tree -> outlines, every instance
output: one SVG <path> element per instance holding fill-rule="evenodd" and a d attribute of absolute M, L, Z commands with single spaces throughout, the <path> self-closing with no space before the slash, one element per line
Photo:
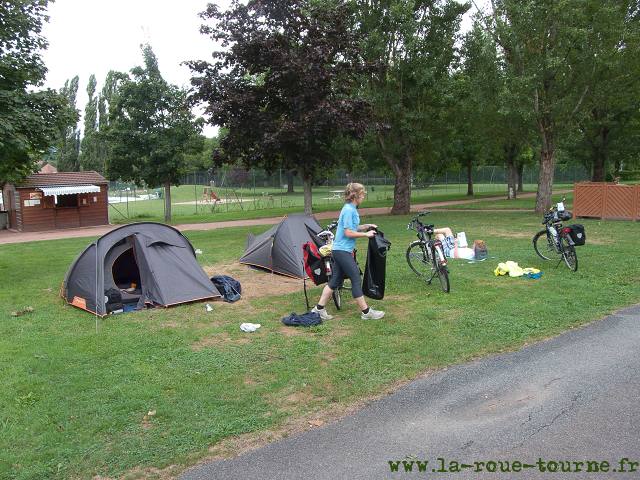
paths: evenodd
<path fill-rule="evenodd" d="M 553 0 L 492 0 L 492 29 L 496 42 L 500 45 L 505 62 L 506 76 L 511 97 L 509 106 L 536 132 L 536 138 L 529 138 L 529 145 L 538 154 L 540 170 L 535 210 L 539 214 L 545 213 L 550 206 L 557 146 L 560 138 L 570 130 L 587 109 L 585 100 L 591 96 L 601 70 L 605 68 L 612 51 L 619 48 L 622 32 L 615 31 L 619 24 L 616 20 L 621 2 L 614 0 L 567 0 L 560 2 Z"/>
<path fill-rule="evenodd" d="M 640 106 L 638 102 L 640 95 L 640 56 L 637 51 L 640 46 L 639 3 L 618 2 L 619 10 L 617 15 L 609 17 L 611 21 L 618 22 L 614 30 L 619 34 L 620 43 L 618 48 L 611 49 L 609 57 L 603 60 L 603 68 L 599 69 L 597 82 L 594 82 L 591 96 L 586 99 L 586 115 L 578 119 L 577 125 L 580 136 L 579 144 L 573 150 L 581 150 L 583 161 L 588 171 L 593 172 L 593 182 L 604 182 L 607 163 L 616 171 L 619 170 L 621 162 L 638 151 L 639 146 L 638 137 L 629 126 L 633 125 L 631 119 L 640 117 Z"/>
<path fill-rule="evenodd" d="M 77 120 L 71 125 L 66 125 L 61 129 L 60 136 L 60 140 L 56 146 L 56 165 L 59 172 L 75 172 L 80 170 L 79 160 L 80 142 L 80 132 L 77 128 Z M 68 105 L 75 109 L 76 107 L 76 101 L 79 84 L 79 76 L 66 81 L 64 86 L 60 89 L 60 93 L 65 99 Z"/>
<path fill-rule="evenodd" d="M 460 143 L 470 144 L 470 153 L 467 163 L 469 167 L 475 162 L 482 152 L 488 157 L 501 160 L 506 166 L 508 174 L 507 187 L 507 199 L 516 199 L 518 178 L 522 171 L 522 165 L 519 159 L 519 155 L 525 145 L 526 129 L 521 120 L 508 105 L 510 94 L 496 44 L 491 37 L 482 27 L 480 21 L 475 21 L 472 29 L 465 34 L 462 47 L 463 63 L 461 70 L 456 76 L 460 101 L 458 108 L 452 114 L 452 123 L 459 125 L 464 121 L 463 139 L 458 139 Z M 472 194 L 472 185 L 469 183 L 469 194 Z"/>
<path fill-rule="evenodd" d="M 84 171 L 104 171 L 104 165 L 98 157 L 99 153 L 99 141 L 96 134 L 98 126 L 98 99 L 95 95 L 97 83 L 95 75 L 91 73 L 86 91 L 89 99 L 85 107 L 84 114 L 84 132 L 81 144 L 81 150 L 79 163 Z"/>
<path fill-rule="evenodd" d="M 231 185 L 235 186 L 246 187 L 249 183 L 250 178 L 251 176 L 250 172 L 247 171 L 237 165 L 234 165 L 231 171 L 227 172 L 227 177 L 231 183 Z"/>
<path fill-rule="evenodd" d="M 197 154 L 186 156 L 187 167 L 188 171 L 208 171 L 212 166 L 212 160 L 213 150 L 219 148 L 219 142 L 217 137 L 212 138 L 205 138 L 203 151 Z"/>
<path fill-rule="evenodd" d="M 201 152 L 204 145 L 204 137 L 200 134 L 203 122 L 195 117 L 186 104 L 187 94 L 185 90 L 169 84 L 161 77 L 156 57 L 149 45 L 145 45 L 142 49 L 146 68 L 136 67 L 131 70 L 134 79 L 127 78 L 117 87 L 114 97 L 114 102 L 110 109 L 110 122 L 107 137 L 110 142 L 110 150 L 106 165 L 106 177 L 112 180 L 120 178 L 124 181 L 132 181 L 141 187 L 144 183 L 149 188 L 165 187 L 165 220 L 168 224 L 171 220 L 171 185 L 179 185 L 180 178 L 186 171 L 185 155 Z"/>
<path fill-rule="evenodd" d="M 110 70 L 107 75 L 102 90 L 98 96 L 97 103 L 97 127 L 98 131 L 95 135 L 95 158 L 97 171 L 105 171 L 109 150 L 109 144 L 107 136 L 109 125 L 109 107 L 115 103 L 115 95 L 119 84 L 129 77 L 126 74 L 112 70 Z"/>
<path fill-rule="evenodd" d="M 227 127 L 228 132 L 220 141 L 220 149 L 213 153 L 214 166 L 240 161 L 244 168 L 259 167 L 270 173 L 280 168 L 299 171 L 303 181 L 305 212 L 312 211 L 311 180 L 319 169 L 333 168 L 339 161 L 330 151 L 333 140 L 339 135 L 362 139 L 369 124 L 369 102 L 362 98 L 350 96 L 356 77 L 366 71 L 358 50 L 358 40 L 349 29 L 351 10 L 347 4 L 340 1 L 333 5 L 328 2 L 312 6 L 304 0 L 271 0 L 253 1 L 244 6 L 234 0 L 229 11 L 223 12 L 211 3 L 201 17 L 216 21 L 213 27 L 203 26 L 201 30 L 228 49 L 214 53 L 215 63 L 195 61 L 187 62 L 196 76 L 191 81 L 197 90 L 191 99 L 195 103 L 205 102 L 210 124 Z"/>
<path fill-rule="evenodd" d="M 47 71 L 39 53 L 47 47 L 46 39 L 41 35 L 42 25 L 49 18 L 44 14 L 49 0 L 4 0 L 0 6 L 0 182 L 7 181 L 14 183 L 36 170 L 35 165 L 38 156 L 45 154 L 55 144 L 64 128 L 77 122 L 78 112 L 68 107 L 65 97 L 52 89 L 35 90 L 42 85 Z"/>
<path fill-rule="evenodd" d="M 390 213 L 402 215 L 409 213 L 413 166 L 416 160 L 431 164 L 431 169 L 436 169 L 444 138 L 451 133 L 448 125 L 442 121 L 443 114 L 449 106 L 451 78 L 450 73 L 457 59 L 456 38 L 462 16 L 470 6 L 449 0 L 353 0 L 354 8 L 357 13 L 354 19 L 355 24 L 366 37 L 362 51 L 366 60 L 385 66 L 369 77 L 365 85 L 368 97 L 374 102 L 374 118 L 378 125 L 377 140 L 384 155 L 396 178 L 394 190 L 394 204 Z"/>

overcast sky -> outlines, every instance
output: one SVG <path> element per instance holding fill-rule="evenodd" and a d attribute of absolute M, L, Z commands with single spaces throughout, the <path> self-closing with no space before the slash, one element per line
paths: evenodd
<path fill-rule="evenodd" d="M 189 60 L 209 60 L 216 46 L 210 38 L 198 32 L 203 22 L 197 14 L 206 9 L 207 3 L 217 3 L 222 10 L 228 8 L 230 0 L 221 0 L 210 2 L 203 0 L 111 0 L 107 2 L 92 0 L 57 0 L 49 5 L 48 12 L 50 19 L 42 30 L 50 45 L 41 55 L 48 70 L 45 86 L 58 90 L 63 87 L 66 80 L 79 76 L 77 107 L 83 114 L 88 98 L 86 91 L 90 75 L 95 73 L 98 93 L 102 88 L 107 74 L 110 70 L 128 72 L 135 66 L 144 64 L 139 45 L 146 43 L 151 45 L 159 63 L 160 72 L 169 83 L 181 86 L 188 86 L 191 75 L 190 69 L 180 63 Z M 204 134 L 211 138 L 218 131 L 212 127 L 205 127 Z M 77 127 L 84 131 L 82 118 Z"/>
<path fill-rule="evenodd" d="M 50 17 L 49 23 L 44 25 L 43 34 L 49 43 L 48 49 L 41 55 L 48 70 L 45 86 L 58 90 L 63 87 L 66 80 L 79 76 L 77 107 L 82 113 L 88 100 L 86 90 L 90 75 L 95 74 L 98 83 L 97 92 L 101 90 L 109 69 L 128 73 L 133 66 L 144 65 L 140 45 L 146 43 L 151 45 L 158 60 L 160 72 L 169 83 L 188 87 L 191 74 L 189 68 L 179 64 L 187 60 L 209 60 L 216 47 L 211 39 L 199 33 L 199 28 L 203 21 L 197 14 L 206 9 L 207 0 L 111 0 L 107 3 L 93 0 L 57 0 L 49 4 L 48 13 Z M 206 126 L 205 135 L 215 136 L 215 129 Z M 227 0 L 213 2 L 225 8 L 230 4 Z M 83 131 L 82 119 L 78 126 Z"/>

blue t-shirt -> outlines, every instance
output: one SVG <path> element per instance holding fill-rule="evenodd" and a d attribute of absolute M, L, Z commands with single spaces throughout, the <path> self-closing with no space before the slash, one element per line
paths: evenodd
<path fill-rule="evenodd" d="M 356 207 L 351 203 L 345 203 L 340 214 L 336 232 L 336 236 L 332 246 L 332 250 L 346 251 L 350 253 L 355 249 L 356 238 L 350 238 L 345 236 L 345 227 L 357 232 L 360 221 L 360 218 Z"/>

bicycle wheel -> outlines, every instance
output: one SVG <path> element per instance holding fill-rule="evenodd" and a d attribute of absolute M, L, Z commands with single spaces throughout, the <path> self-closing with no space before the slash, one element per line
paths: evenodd
<path fill-rule="evenodd" d="M 407 262 L 411 269 L 419 276 L 426 276 L 431 274 L 431 263 L 427 251 L 427 247 L 425 243 L 420 241 L 416 241 L 411 244 L 407 250 L 406 255 Z"/>
<path fill-rule="evenodd" d="M 546 260 L 553 260 L 558 258 L 558 252 L 552 237 L 548 235 L 546 230 L 542 230 L 535 235 L 533 239 L 533 244 L 535 252 L 542 258 Z"/>
<path fill-rule="evenodd" d="M 333 291 L 332 296 L 335 305 L 337 309 L 337 310 L 341 310 L 342 305 L 341 300 L 341 293 L 344 285 L 340 285 Z"/>
<path fill-rule="evenodd" d="M 448 274 L 448 269 L 446 265 L 446 261 L 443 265 L 444 255 L 442 249 L 433 247 L 433 260 L 435 271 L 436 271 L 442 287 L 445 293 L 450 293 L 450 286 Z"/>
<path fill-rule="evenodd" d="M 577 254 L 574 246 L 570 245 L 565 235 L 561 236 L 561 242 L 563 249 L 563 258 L 565 262 L 569 269 L 573 271 L 577 271 L 578 265 Z"/>

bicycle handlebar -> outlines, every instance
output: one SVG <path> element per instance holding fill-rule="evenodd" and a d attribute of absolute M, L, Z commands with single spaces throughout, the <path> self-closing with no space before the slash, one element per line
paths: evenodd
<path fill-rule="evenodd" d="M 338 220 L 334 220 L 331 224 L 326 227 L 326 230 L 332 230 L 336 228 L 338 224 Z"/>
<path fill-rule="evenodd" d="M 419 224 L 419 218 L 428 214 L 432 212 L 430 211 L 426 211 L 421 213 L 420 213 L 413 218 L 409 223 L 407 227 L 407 230 L 411 229 L 412 230 L 413 230 L 413 226 L 415 222 L 418 222 Z"/>

